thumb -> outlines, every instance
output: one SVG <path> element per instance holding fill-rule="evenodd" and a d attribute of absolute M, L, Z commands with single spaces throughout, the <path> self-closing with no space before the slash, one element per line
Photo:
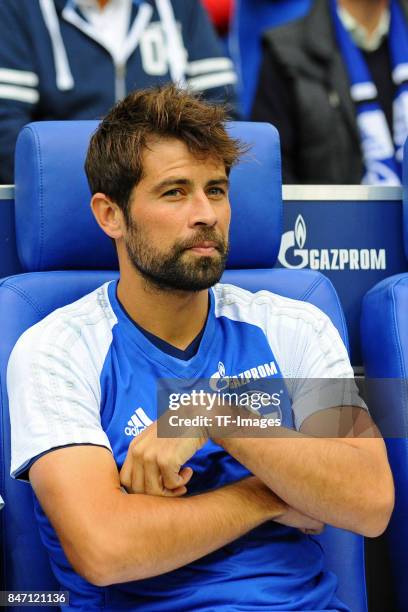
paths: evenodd
<path fill-rule="evenodd" d="M 193 471 L 191 467 L 184 467 L 180 470 L 179 475 L 180 483 L 184 485 L 186 485 L 190 480 L 193 474 Z"/>

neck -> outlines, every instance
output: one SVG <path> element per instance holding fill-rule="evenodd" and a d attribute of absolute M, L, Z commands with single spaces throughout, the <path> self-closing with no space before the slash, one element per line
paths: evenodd
<path fill-rule="evenodd" d="M 110 0 L 98 0 L 98 2 L 100 9 L 103 9 L 109 1 Z"/>
<path fill-rule="evenodd" d="M 148 331 L 183 351 L 201 331 L 205 323 L 208 311 L 208 290 L 197 292 L 165 291 L 152 288 L 138 273 L 122 274 L 122 269 L 117 291 L 118 298 L 130 317 L 139 325 Z"/>
<path fill-rule="evenodd" d="M 353 16 L 366 31 L 370 34 L 374 32 L 378 25 L 384 11 L 388 6 L 390 0 L 338 0 L 339 5 L 343 7 L 349 14 Z"/>

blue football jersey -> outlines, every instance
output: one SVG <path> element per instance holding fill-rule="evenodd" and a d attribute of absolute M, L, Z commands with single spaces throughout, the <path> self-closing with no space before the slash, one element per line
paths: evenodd
<path fill-rule="evenodd" d="M 8 372 L 8 385 L 12 426 L 12 475 L 18 478 L 37 457 L 57 447 L 75 444 L 99 444 L 111 450 L 119 470 L 124 462 L 131 440 L 157 419 L 157 384 L 161 379 L 188 380 L 203 379 L 214 381 L 213 388 L 222 387 L 223 378 L 236 380 L 241 391 L 248 384 L 276 379 L 283 389 L 285 378 L 352 378 L 352 372 L 346 351 L 337 332 L 327 317 L 315 307 L 263 291 L 254 294 L 233 286 L 218 284 L 209 291 L 209 313 L 197 352 L 188 360 L 181 359 L 162 350 L 135 325 L 116 298 L 117 282 L 110 282 L 75 303 L 56 311 L 23 334 L 13 351 Z M 90 584 L 73 570 L 47 517 L 36 501 L 36 512 L 43 541 L 49 552 L 52 568 L 63 589 L 70 591 L 70 609 L 142 610 L 146 612 L 219 611 L 348 611 L 347 607 L 336 599 L 337 578 L 324 569 L 324 557 L 319 540 L 270 520 L 228 545 L 179 569 L 151 578 L 102 588 Z M 198 494 L 236 481 L 250 475 L 247 469 L 210 440 L 187 462 L 194 470 L 187 494 Z M 272 409 L 285 426 L 299 428 L 304 419 L 323 406 L 307 400 L 306 390 L 300 403 L 301 388 L 285 389 L 285 401 Z M 353 405 L 362 405 L 356 389 Z"/>

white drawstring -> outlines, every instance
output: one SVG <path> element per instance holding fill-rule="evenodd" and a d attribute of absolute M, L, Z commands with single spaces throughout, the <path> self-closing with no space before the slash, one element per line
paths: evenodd
<path fill-rule="evenodd" d="M 180 87 L 186 88 L 185 70 L 187 58 L 186 57 L 186 52 L 182 43 L 181 37 L 174 14 L 173 9 L 169 0 L 156 0 L 157 9 L 164 29 L 166 39 L 167 51 L 169 62 L 169 69 L 172 81 Z"/>
<path fill-rule="evenodd" d="M 162 23 L 165 34 L 169 64 L 169 69 L 172 81 L 181 87 L 186 87 L 185 70 L 187 58 L 171 4 L 169 0 L 156 0 L 157 9 Z M 53 0 L 39 0 L 41 10 L 43 15 L 44 21 L 49 33 L 53 51 L 56 73 L 56 81 L 58 89 L 62 91 L 68 90 L 74 88 L 74 82 L 70 68 L 66 52 L 62 38 L 55 6 Z M 149 19 L 148 10 L 144 20 L 146 26 Z"/>
<path fill-rule="evenodd" d="M 44 21 L 49 33 L 53 51 L 56 74 L 56 83 L 59 90 L 64 91 L 74 88 L 74 82 L 70 68 L 66 52 L 62 38 L 55 6 L 53 0 L 39 0 L 41 10 L 43 15 Z"/>

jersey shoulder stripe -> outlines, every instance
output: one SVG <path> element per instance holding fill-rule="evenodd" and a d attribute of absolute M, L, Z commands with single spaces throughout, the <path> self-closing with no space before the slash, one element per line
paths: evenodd
<path fill-rule="evenodd" d="M 286 297 L 264 290 L 254 293 L 229 284 L 219 284 L 214 287 L 215 301 L 215 312 L 217 317 L 226 317 L 231 320 L 260 327 L 267 338 L 279 365 L 284 378 L 295 378 L 313 376 L 352 376 L 352 371 L 346 350 L 338 331 L 325 313 L 312 304 Z M 310 363 L 322 357 L 328 368 L 315 373 L 310 370 Z"/>
<path fill-rule="evenodd" d="M 52 338 L 52 343 L 56 346 L 72 347 L 78 339 L 86 343 L 102 345 L 106 344 L 102 339 L 111 336 L 112 329 L 117 322 L 116 316 L 110 304 L 107 293 L 109 282 L 74 302 L 55 310 L 39 322 L 28 329 L 21 335 L 12 352 L 23 347 L 33 349 L 39 345 L 47 344 Z M 90 349 L 98 347 L 89 346 Z"/>
<path fill-rule="evenodd" d="M 255 324 L 264 328 L 275 318 L 279 318 L 281 323 L 291 324 L 290 321 L 300 321 L 305 324 L 313 326 L 318 329 L 322 327 L 328 319 L 328 315 L 312 304 L 290 298 L 265 290 L 261 290 L 254 293 L 231 284 L 218 283 L 213 289 L 216 299 L 216 316 L 224 316 L 239 321 Z"/>
<path fill-rule="evenodd" d="M 113 339 L 113 328 L 117 320 L 109 303 L 106 284 L 75 302 L 56 310 L 40 322 L 30 328 L 20 337 L 13 350 L 9 361 L 7 373 L 7 386 L 10 410 L 12 455 L 11 474 L 18 477 L 33 458 L 53 448 L 74 444 L 90 443 L 110 447 L 109 441 L 101 426 L 100 410 L 101 394 L 100 376 Z"/>

